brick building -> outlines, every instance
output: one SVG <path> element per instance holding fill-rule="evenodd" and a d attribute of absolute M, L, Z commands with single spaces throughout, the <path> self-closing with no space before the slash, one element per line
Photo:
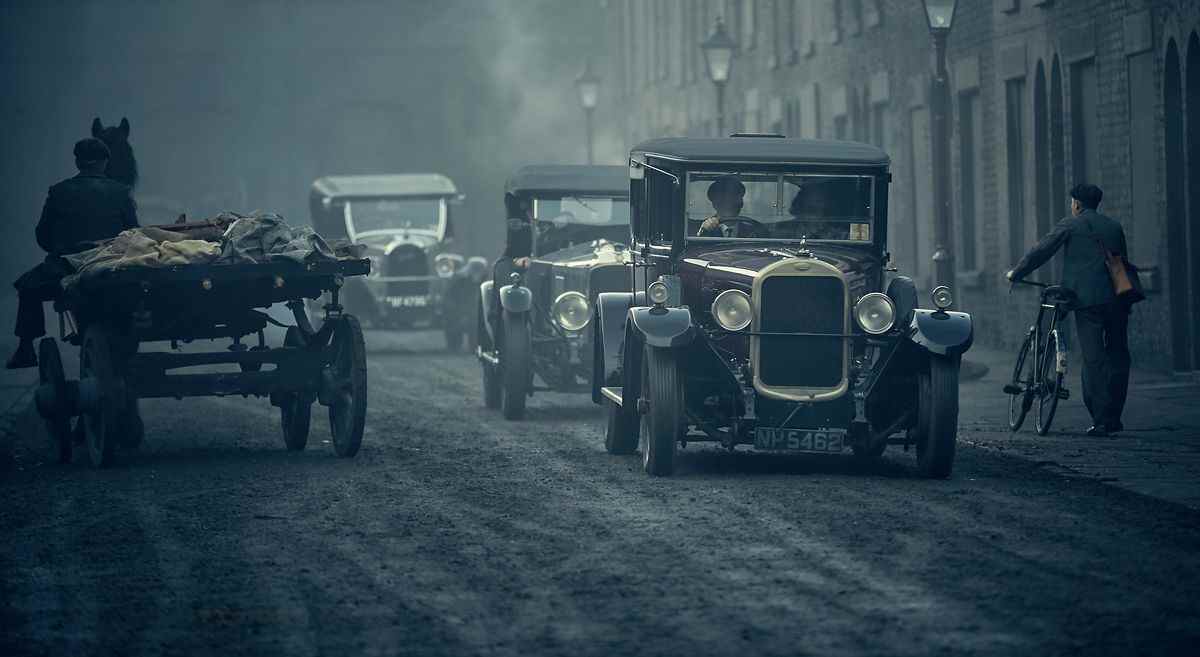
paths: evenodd
<path fill-rule="evenodd" d="M 1143 365 L 1181 370 L 1200 370 L 1200 161 L 1200 2 L 1185 0 L 960 0 L 948 46 L 951 91 L 953 222 L 959 305 L 976 315 L 978 341 L 1014 349 L 1034 311 L 1035 293 L 1024 287 L 1010 294 L 1001 274 L 1068 209 L 1067 191 L 1075 181 L 1088 180 L 1105 189 L 1104 210 L 1125 223 L 1133 262 L 1146 268 L 1151 300 L 1137 307 L 1131 326 L 1135 360 Z M 726 95 L 726 131 L 777 131 L 793 136 L 853 139 L 882 145 L 893 157 L 890 249 L 901 269 L 927 288 L 932 279 L 933 205 L 929 95 L 933 49 L 921 0 L 606 0 L 608 101 L 597 112 L 609 134 L 623 134 L 627 145 L 657 135 L 715 135 L 716 101 L 699 46 L 720 16 L 740 47 Z"/>

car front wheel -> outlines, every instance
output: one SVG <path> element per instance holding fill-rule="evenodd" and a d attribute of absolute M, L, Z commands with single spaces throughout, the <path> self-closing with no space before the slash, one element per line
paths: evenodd
<path fill-rule="evenodd" d="M 932 356 L 929 360 L 928 370 L 918 377 L 918 419 L 916 448 L 918 472 L 921 476 L 931 478 L 947 478 L 951 473 L 955 456 L 958 423 L 959 397 L 958 387 L 960 358 Z"/>
<path fill-rule="evenodd" d="M 684 402 L 682 384 L 678 374 L 678 364 L 674 353 L 667 349 L 655 348 L 647 346 L 644 360 L 645 364 L 642 394 L 648 405 L 641 416 L 640 425 L 640 443 L 645 473 L 656 476 L 670 476 L 674 471 L 676 450 L 683 425 Z"/>
<path fill-rule="evenodd" d="M 503 391 L 502 413 L 505 418 L 511 420 L 520 420 L 524 415 L 530 379 L 531 346 L 529 326 L 524 315 L 505 312 L 503 324 L 503 350 L 501 354 L 501 371 Z"/>

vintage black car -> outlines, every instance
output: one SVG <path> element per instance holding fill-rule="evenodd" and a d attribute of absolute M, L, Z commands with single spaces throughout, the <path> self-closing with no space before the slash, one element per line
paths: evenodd
<path fill-rule="evenodd" d="M 546 165 L 523 167 L 512 176 L 506 186 L 505 206 L 509 224 L 507 249 L 496 265 L 497 278 L 480 284 L 478 355 L 481 363 L 485 404 L 491 408 L 501 407 L 506 418 L 517 419 L 523 416 L 527 397 L 538 389 L 587 392 L 591 381 L 592 305 L 598 293 L 630 290 L 632 281 L 626 242 L 629 235 L 629 185 L 627 169 L 621 166 Z M 535 375 L 545 385 L 535 388 Z M 528 260 L 527 269 L 520 268 Z"/>
<path fill-rule="evenodd" d="M 343 294 L 344 304 L 376 327 L 406 328 L 421 324 L 442 328 L 449 350 L 458 350 L 466 337 L 473 337 L 474 314 L 462 310 L 473 307 L 478 284 L 487 276 L 487 261 L 481 257 L 468 258 L 455 251 L 452 209 L 463 198 L 452 181 L 444 175 L 426 173 L 321 177 L 313 183 L 309 202 L 313 227 L 325 237 L 344 238 L 366 246 L 366 255 L 372 262 L 371 274 L 364 280 L 347 281 Z"/>
<path fill-rule="evenodd" d="M 950 311 L 951 290 L 940 286 L 931 292 L 934 309 L 918 309 L 914 283 L 889 264 L 887 224 L 889 159 L 885 152 L 866 144 L 741 135 L 726 139 L 669 138 L 646 141 L 631 151 L 630 172 L 635 292 L 601 294 L 595 306 L 593 401 L 608 404 L 607 451 L 630 454 L 640 447 L 645 471 L 656 476 L 673 473 L 677 446 L 693 441 L 715 441 L 731 449 L 746 443 L 762 450 L 840 453 L 848 448 L 863 459 L 877 459 L 888 444 L 915 444 L 920 474 L 946 478 L 952 469 L 956 445 L 959 365 L 974 336 L 970 315 Z"/>

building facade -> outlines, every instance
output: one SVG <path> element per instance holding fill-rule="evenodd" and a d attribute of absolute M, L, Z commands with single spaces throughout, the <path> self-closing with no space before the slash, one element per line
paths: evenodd
<path fill-rule="evenodd" d="M 978 342 L 1014 350 L 1035 311 L 1036 292 L 1027 287 L 1010 291 L 1001 275 L 1069 209 L 1068 188 L 1085 179 L 1105 190 L 1103 209 L 1126 226 L 1131 260 L 1143 268 L 1150 299 L 1136 307 L 1130 328 L 1134 356 L 1139 365 L 1183 371 L 1200 370 L 1200 84 L 1200 3 L 1189 0 L 959 0 L 948 44 L 951 140 L 952 227 L 959 305 L 976 316 Z M 660 135 L 716 135 L 716 96 L 699 47 L 720 17 L 739 45 L 725 99 L 725 132 L 780 132 L 791 136 L 860 140 L 883 146 L 893 157 L 889 248 L 898 267 L 927 289 L 932 283 L 934 197 L 930 105 L 933 48 L 921 0 L 606 0 L 608 100 L 596 114 L 629 144 Z M 1054 278 L 1049 266 L 1039 276 Z"/>

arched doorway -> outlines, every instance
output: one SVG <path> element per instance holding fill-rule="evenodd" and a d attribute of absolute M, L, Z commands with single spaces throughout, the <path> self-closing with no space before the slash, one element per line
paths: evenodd
<path fill-rule="evenodd" d="M 1191 327 L 1192 369 L 1200 367 L 1200 336 L 1196 327 L 1200 326 L 1200 263 L 1196 263 L 1200 255 L 1200 37 L 1194 31 L 1189 38 L 1186 72 L 1186 104 L 1187 184 L 1189 200 L 1189 253 L 1187 259 L 1191 266 L 1191 281 L 1190 292 L 1192 315 Z"/>
<path fill-rule="evenodd" d="M 1053 59 L 1051 68 L 1049 97 L 1050 113 L 1049 146 L 1051 167 L 1050 201 L 1051 215 L 1056 219 L 1066 216 L 1069 206 L 1067 199 L 1065 152 L 1065 127 L 1062 73 L 1059 59 L 1057 55 Z"/>
<path fill-rule="evenodd" d="M 1191 352 L 1192 328 L 1189 313 L 1188 249 L 1186 237 L 1186 183 L 1181 68 L 1180 58 L 1175 41 L 1171 40 L 1167 45 L 1163 84 L 1167 214 L 1165 235 L 1168 246 L 1168 301 L 1170 308 L 1172 343 L 1172 365 L 1175 370 L 1191 370 Z"/>
<path fill-rule="evenodd" d="M 1045 69 L 1042 61 L 1037 61 L 1034 88 L 1033 126 L 1034 148 L 1035 157 L 1037 232 L 1039 238 L 1049 232 L 1053 210 L 1051 203 L 1050 157 L 1048 132 L 1049 126 Z"/>

